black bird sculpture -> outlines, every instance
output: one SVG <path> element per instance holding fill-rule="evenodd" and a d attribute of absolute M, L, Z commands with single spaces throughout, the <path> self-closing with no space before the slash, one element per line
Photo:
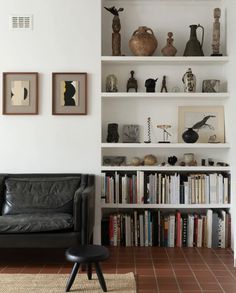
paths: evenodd
<path fill-rule="evenodd" d="M 119 8 L 118 10 L 114 7 L 116 6 L 114 6 L 110 8 L 104 7 L 105 9 L 114 15 L 117 16 L 120 14 L 118 13 L 124 10 L 124 8 Z"/>
<path fill-rule="evenodd" d="M 206 123 L 208 120 L 208 119 L 216 117 L 215 115 L 209 115 L 203 118 L 203 119 L 192 126 L 192 128 L 198 131 L 200 129 L 205 127 L 209 127 L 210 129 L 214 130 L 214 127 Z"/>

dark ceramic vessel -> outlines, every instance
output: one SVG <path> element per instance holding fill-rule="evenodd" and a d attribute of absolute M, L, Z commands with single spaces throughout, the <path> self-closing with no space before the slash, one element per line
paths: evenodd
<path fill-rule="evenodd" d="M 182 137 L 185 143 L 194 143 L 198 140 L 199 136 L 198 133 L 191 128 L 188 128 L 184 133 L 183 131 Z"/>

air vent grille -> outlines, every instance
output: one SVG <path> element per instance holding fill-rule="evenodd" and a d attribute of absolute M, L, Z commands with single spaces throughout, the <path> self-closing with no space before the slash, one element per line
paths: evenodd
<path fill-rule="evenodd" d="M 14 30 L 31 30 L 32 28 L 32 15 L 11 15 L 10 18 L 10 28 Z"/>

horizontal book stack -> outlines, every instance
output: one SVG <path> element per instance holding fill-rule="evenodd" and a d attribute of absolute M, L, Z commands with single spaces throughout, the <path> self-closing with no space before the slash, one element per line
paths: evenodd
<path fill-rule="evenodd" d="M 159 210 L 154 210 L 134 211 L 131 213 L 117 213 L 111 214 L 102 221 L 103 230 L 105 235 L 102 235 L 102 240 L 107 239 L 107 241 L 103 242 L 104 245 L 119 246 L 147 246 L 170 247 L 196 247 L 219 248 L 226 248 L 230 246 L 231 233 L 230 229 L 231 225 L 231 219 L 230 214 L 223 210 L 214 211 L 210 209 L 204 214 L 182 214 L 178 211 L 175 213 L 163 213 Z M 109 232 L 109 237 L 107 237 L 107 229 Z"/>
<path fill-rule="evenodd" d="M 104 203 L 116 203 L 125 204 L 129 203 L 136 204 L 215 204 L 226 204 L 230 203 L 229 182 L 229 174 L 212 173 L 204 174 L 183 174 L 177 173 L 171 174 L 159 173 L 155 172 L 153 173 L 141 171 L 137 171 L 129 173 L 110 172 L 102 173 L 101 192 L 101 197 Z"/>

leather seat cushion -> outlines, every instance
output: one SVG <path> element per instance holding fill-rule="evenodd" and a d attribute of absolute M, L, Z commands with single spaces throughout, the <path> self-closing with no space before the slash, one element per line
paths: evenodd
<path fill-rule="evenodd" d="M 78 188 L 80 184 L 80 177 L 67 177 L 55 178 L 51 178 L 10 178 L 5 180 L 6 189 L 5 194 L 5 199 L 3 204 L 2 213 L 4 215 L 9 215 L 25 213 L 50 213 L 48 212 L 57 213 L 72 213 L 73 201 L 75 192 Z"/>
<path fill-rule="evenodd" d="M 0 233 L 23 233 L 38 232 L 55 231 L 60 230 L 69 229 L 73 227 L 73 218 L 70 214 L 62 213 L 58 213 L 52 214 L 54 213 L 43 214 L 37 213 L 35 214 L 28 214 L 12 215 L 8 215 L 0 216 Z"/>

